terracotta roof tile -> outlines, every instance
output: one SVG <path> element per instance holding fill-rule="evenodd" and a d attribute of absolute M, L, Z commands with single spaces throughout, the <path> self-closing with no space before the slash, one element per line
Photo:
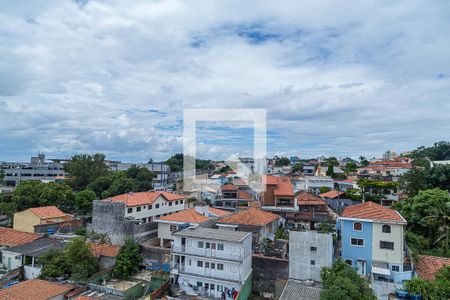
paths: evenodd
<path fill-rule="evenodd" d="M 204 216 L 196 211 L 195 208 L 191 208 L 193 209 L 188 209 L 184 210 L 164 216 L 159 218 L 159 220 L 168 221 L 178 222 L 193 223 L 201 223 L 206 221 L 209 219 L 205 216 Z"/>
<path fill-rule="evenodd" d="M 0 227 L 0 247 L 3 246 L 8 247 L 12 247 L 28 243 L 42 237 L 43 236 L 38 234 L 32 233 L 24 232 L 4 227 Z"/>
<path fill-rule="evenodd" d="M 44 207 L 40 207 L 30 208 L 31 211 L 37 216 L 42 219 L 60 218 L 65 217 L 68 215 L 66 214 L 60 210 L 55 206 L 46 206 Z"/>
<path fill-rule="evenodd" d="M 229 215 L 231 212 L 215 208 L 211 207 L 209 207 L 208 210 L 210 213 L 215 215 L 219 217 L 227 215 Z"/>
<path fill-rule="evenodd" d="M 402 222 L 406 223 L 406 222 L 397 211 L 380 205 L 370 201 L 362 203 L 346 207 L 342 213 L 342 217 L 364 219 L 380 221 L 395 221 Z"/>
<path fill-rule="evenodd" d="M 239 225 L 262 226 L 278 220 L 278 216 L 274 214 L 254 207 L 250 207 L 250 208 L 233 214 L 218 221 L 218 223 L 239 224 Z"/>
<path fill-rule="evenodd" d="M 121 247 L 122 246 L 117 245 L 107 244 L 102 244 L 91 242 L 90 245 L 92 254 L 97 257 L 103 256 L 110 257 L 116 257 L 120 251 Z"/>
<path fill-rule="evenodd" d="M 227 185 L 223 185 L 221 188 L 222 191 L 236 191 L 238 188 L 235 186 L 231 184 L 225 184 Z"/>
<path fill-rule="evenodd" d="M 344 193 L 345 192 L 341 192 L 336 190 L 333 190 L 326 192 L 319 195 L 320 197 L 325 198 L 329 198 L 331 199 L 338 198 L 338 197 L 343 195 Z"/>
<path fill-rule="evenodd" d="M 138 192 L 134 193 L 134 192 L 123 194 L 109 198 L 114 202 L 124 202 L 128 206 L 135 206 L 151 204 L 156 201 L 156 199 L 160 196 L 164 197 L 167 201 L 181 200 L 186 198 L 185 196 L 179 195 L 173 193 L 160 191 L 150 191 L 146 192 Z"/>
<path fill-rule="evenodd" d="M 418 255 L 418 261 L 415 266 L 415 269 L 418 274 L 420 278 L 428 280 L 434 280 L 436 274 L 442 267 L 446 266 L 450 266 L 450 258 L 422 255 Z"/>
<path fill-rule="evenodd" d="M 308 192 L 301 192 L 296 195 L 298 205 L 327 205 L 327 203 L 318 196 L 315 195 Z"/>
<path fill-rule="evenodd" d="M 243 191 L 238 191 L 238 199 L 245 200 L 253 200 L 253 195 L 247 192 Z"/>
<path fill-rule="evenodd" d="M 266 178 L 266 185 L 276 185 L 276 187 L 274 190 L 274 195 L 277 196 L 294 196 L 294 189 L 289 177 L 285 176 L 277 176 L 267 175 Z"/>
<path fill-rule="evenodd" d="M 44 280 L 36 279 L 31 280 L 24 281 L 7 288 L 5 288 L 0 290 L 0 299 L 15 300 L 47 300 L 52 298 L 66 293 L 75 287 L 68 284 L 61 284 L 49 282 Z"/>

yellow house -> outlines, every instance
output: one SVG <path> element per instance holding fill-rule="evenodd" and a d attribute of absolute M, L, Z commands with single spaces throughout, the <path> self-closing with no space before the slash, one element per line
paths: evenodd
<path fill-rule="evenodd" d="M 42 207 L 31 208 L 14 214 L 13 229 L 21 231 L 34 233 L 34 225 L 53 223 L 66 221 L 70 219 L 70 215 L 66 214 L 54 206 L 48 206 Z"/>

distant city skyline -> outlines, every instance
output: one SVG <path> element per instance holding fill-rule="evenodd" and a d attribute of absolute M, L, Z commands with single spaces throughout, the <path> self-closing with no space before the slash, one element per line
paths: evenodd
<path fill-rule="evenodd" d="M 50 157 L 68 157 L 77 153 L 104 153 L 107 158 L 130 162 L 160 161 L 183 151 L 182 130 L 183 108 L 267 108 L 268 155 L 311 157 L 319 156 L 366 157 L 381 156 L 387 149 L 398 153 L 450 139 L 450 54 L 450 2 L 419 2 L 288 1 L 284 3 L 259 1 L 98 1 L 3 1 L 0 5 L 0 135 L 0 160 L 26 161 L 40 150 Z M 198 156 L 203 158 L 224 159 L 234 153 L 251 153 L 249 130 L 210 124 L 204 126 Z"/>

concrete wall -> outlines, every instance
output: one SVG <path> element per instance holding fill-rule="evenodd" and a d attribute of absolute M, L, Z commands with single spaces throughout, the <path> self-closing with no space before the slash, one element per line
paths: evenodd
<path fill-rule="evenodd" d="M 362 260 L 366 262 L 366 270 L 365 274 L 369 274 L 371 269 L 372 259 L 372 237 L 373 233 L 372 226 L 372 222 L 367 222 L 354 220 L 341 220 L 342 223 L 340 225 L 342 236 L 341 244 L 342 246 L 342 260 L 351 259 L 352 261 L 352 265 L 358 272 L 357 265 L 357 261 Z M 364 246 L 351 245 L 351 237 L 364 239 Z M 353 222 L 359 222 L 363 223 L 363 227 L 361 231 L 353 230 Z"/>
<path fill-rule="evenodd" d="M 20 254 L 16 253 L 8 252 L 9 251 L 3 249 L 2 252 L 2 260 L 3 266 L 5 269 L 12 270 L 17 268 L 21 266 L 22 264 L 22 257 Z"/>
<path fill-rule="evenodd" d="M 252 255 L 253 281 L 253 292 L 254 292 L 260 295 L 271 296 L 267 298 L 278 299 L 280 296 L 289 277 L 289 260 L 259 255 Z"/>
<path fill-rule="evenodd" d="M 92 223 L 88 227 L 88 231 L 92 230 L 98 233 L 107 233 L 110 239 L 112 244 L 123 244 L 124 235 L 125 231 L 124 225 L 125 219 L 125 204 L 121 202 L 110 202 L 94 201 L 93 206 Z"/>
<path fill-rule="evenodd" d="M 319 282 L 321 281 L 320 274 L 322 267 L 331 266 L 333 255 L 333 241 L 332 234 L 323 234 L 316 231 L 308 231 L 304 232 L 290 231 L 289 236 L 289 277 L 294 279 L 303 280 L 313 280 Z"/>
<path fill-rule="evenodd" d="M 27 209 L 27 210 L 20 212 L 14 213 L 13 229 L 26 232 L 30 232 L 33 233 L 34 231 L 34 225 L 37 225 L 41 223 L 41 219 L 34 214 L 31 210 Z"/>

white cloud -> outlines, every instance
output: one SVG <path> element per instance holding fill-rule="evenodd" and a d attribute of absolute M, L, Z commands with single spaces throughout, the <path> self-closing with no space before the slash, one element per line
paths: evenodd
<path fill-rule="evenodd" d="M 0 5 L 0 132 L 3 138 L 0 153 L 2 159 L 25 158 L 41 149 L 52 156 L 69 155 L 78 152 L 103 152 L 112 158 L 129 160 L 163 159 L 182 148 L 180 119 L 184 107 L 255 107 L 268 109 L 269 151 L 273 153 L 296 153 L 302 155 L 373 155 L 388 149 L 402 151 L 443 139 L 450 139 L 450 61 L 449 4 L 445 2 L 375 2 L 292 1 L 283 3 L 260 1 L 217 1 L 213 2 L 170 0 L 166 1 L 90 1 L 84 4 L 70 1 L 46 2 L 5 2 Z M 245 150 L 213 144 L 205 149 L 205 155 L 222 156 Z M 218 132 L 221 141 L 226 135 Z"/>

